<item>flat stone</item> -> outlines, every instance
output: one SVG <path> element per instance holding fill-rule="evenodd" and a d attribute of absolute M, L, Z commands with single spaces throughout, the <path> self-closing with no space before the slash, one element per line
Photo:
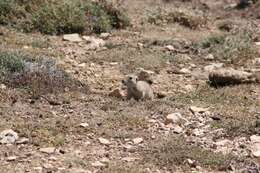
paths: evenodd
<path fill-rule="evenodd" d="M 192 113 L 194 114 L 199 113 L 203 113 L 209 110 L 207 109 L 209 108 L 204 108 L 193 106 L 192 106 L 189 108 Z"/>
<path fill-rule="evenodd" d="M 63 40 L 73 42 L 81 42 L 82 40 L 79 35 L 80 34 L 75 33 L 73 34 L 67 34 L 63 35 Z"/>
<path fill-rule="evenodd" d="M 39 151 L 43 153 L 51 154 L 55 152 L 56 148 L 52 147 L 49 147 L 45 148 L 40 148 Z"/>
<path fill-rule="evenodd" d="M 260 143 L 255 143 L 251 145 L 252 156 L 253 155 L 255 157 L 260 157 Z"/>
<path fill-rule="evenodd" d="M 6 160 L 10 162 L 11 161 L 15 161 L 17 158 L 17 156 L 10 156 L 9 158 L 8 156 Z"/>
<path fill-rule="evenodd" d="M 124 161 L 129 162 L 133 162 L 137 160 L 139 160 L 139 158 L 133 157 L 125 157 L 121 159 Z"/>
<path fill-rule="evenodd" d="M 170 51 L 174 51 L 175 49 L 172 45 L 168 45 L 164 47 L 166 48 L 166 49 Z"/>
<path fill-rule="evenodd" d="M 134 144 L 139 144 L 143 142 L 143 138 L 135 138 L 133 139 L 132 140 Z"/>
<path fill-rule="evenodd" d="M 101 144 L 108 145 L 110 144 L 110 141 L 104 138 L 100 138 L 98 139 Z"/>
<path fill-rule="evenodd" d="M 85 128 L 89 126 L 89 124 L 87 123 L 82 123 L 78 126 Z"/>
<path fill-rule="evenodd" d="M 103 167 L 107 166 L 99 161 L 97 161 L 90 164 L 94 167 Z"/>
<path fill-rule="evenodd" d="M 179 113 L 171 113 L 173 114 L 168 114 L 166 117 L 166 119 L 165 124 L 176 123 L 180 122 L 180 121 L 182 117 L 183 116 Z"/>
<path fill-rule="evenodd" d="M 173 128 L 173 132 L 179 134 L 183 132 L 183 128 L 178 125 L 174 125 Z"/>

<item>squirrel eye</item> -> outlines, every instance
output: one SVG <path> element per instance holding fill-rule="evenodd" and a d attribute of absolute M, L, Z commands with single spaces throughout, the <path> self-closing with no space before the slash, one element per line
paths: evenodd
<path fill-rule="evenodd" d="M 128 78 L 131 80 L 134 78 L 130 77 Z"/>

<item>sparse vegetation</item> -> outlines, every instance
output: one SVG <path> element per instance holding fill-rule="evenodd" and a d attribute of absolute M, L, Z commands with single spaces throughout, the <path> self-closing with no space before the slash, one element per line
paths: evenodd
<path fill-rule="evenodd" d="M 110 4 L 103 0 L 101 3 L 96 3 L 89 0 L 81 0 L 71 1 L 67 0 L 57 1 L 45 1 L 41 0 L 35 1 L 27 1 L 23 2 L 18 0 L 3 0 L 0 4 L 0 23 L 13 26 L 18 29 L 26 32 L 37 31 L 47 34 L 55 34 L 72 33 L 76 32 L 78 33 L 87 32 L 87 33 L 96 32 L 97 33 L 109 31 L 113 28 L 122 28 L 129 25 L 129 20 L 125 14 L 121 11 L 117 9 Z"/>
<path fill-rule="evenodd" d="M 179 23 L 179 24 L 192 29 L 197 29 L 206 25 L 207 21 L 205 17 L 202 16 L 197 14 L 193 14 L 187 11 L 177 10 L 169 12 L 164 11 L 160 9 L 157 10 L 157 11 L 151 14 L 148 18 L 148 22 L 153 24 L 157 24 L 170 23 Z"/>
<path fill-rule="evenodd" d="M 197 49 L 201 49 L 200 52 L 204 52 L 211 53 L 217 58 L 220 60 L 226 60 L 231 62 L 234 63 L 244 62 L 246 60 L 251 59 L 258 55 L 257 50 L 256 52 L 254 46 L 253 48 L 252 37 L 250 31 L 246 30 L 241 30 L 243 31 L 238 31 L 232 34 L 225 34 L 213 35 L 203 40 L 196 45 Z"/>
<path fill-rule="evenodd" d="M 219 168 L 223 169 L 227 169 L 229 165 L 232 161 L 234 157 L 230 155 L 224 155 L 220 153 L 215 153 L 209 150 L 207 150 L 189 143 L 185 141 L 185 139 L 181 137 L 167 137 L 170 139 L 166 139 L 154 142 L 153 143 L 150 149 L 146 151 L 145 157 L 144 161 L 149 163 L 151 164 L 155 164 L 161 167 L 165 167 L 169 169 L 170 170 L 176 170 L 175 166 L 184 165 L 188 158 L 194 161 L 200 165 L 207 168 L 210 167 L 214 169 L 219 169 Z"/>
<path fill-rule="evenodd" d="M 65 89 L 72 90 L 76 90 L 82 88 L 86 92 L 89 90 L 80 83 L 80 82 L 73 80 L 69 75 L 59 68 L 56 65 L 55 61 L 51 59 L 46 57 L 38 58 L 27 58 L 21 54 L 15 53 L 7 53 L 3 52 L 5 53 L 0 53 L 0 67 L 2 75 L 0 81 L 12 87 L 21 87 L 29 89 L 30 93 L 36 98 L 43 94 L 65 91 Z"/>

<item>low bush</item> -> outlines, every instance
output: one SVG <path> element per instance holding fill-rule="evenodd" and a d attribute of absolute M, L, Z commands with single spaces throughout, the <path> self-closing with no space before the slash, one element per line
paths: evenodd
<path fill-rule="evenodd" d="M 58 67 L 53 59 L 46 57 L 34 58 L 30 58 L 17 53 L 0 53 L 0 73 L 1 71 L 0 83 L 3 83 L 13 88 L 24 88 L 28 90 L 33 96 L 38 97 L 42 95 L 50 93 L 54 93 L 67 91 L 82 91 L 87 92 L 88 90 L 87 86 L 78 81 L 74 79 L 68 74 L 59 67 Z"/>
<path fill-rule="evenodd" d="M 84 32 L 89 33 L 93 32 L 97 33 L 109 31 L 114 28 L 124 28 L 130 24 L 129 20 L 125 13 L 120 10 L 116 8 L 111 4 L 106 1 L 95 2 L 88 0 L 74 0 L 76 1 L 64 0 L 59 1 L 57 0 L 52 1 L 50 0 L 38 0 L 34 1 L 30 0 L 2 0 L 0 3 L 0 24 L 9 25 L 23 31 L 28 32 L 35 31 L 39 31 L 46 34 L 53 34 L 76 33 L 74 32 L 80 33 Z"/>

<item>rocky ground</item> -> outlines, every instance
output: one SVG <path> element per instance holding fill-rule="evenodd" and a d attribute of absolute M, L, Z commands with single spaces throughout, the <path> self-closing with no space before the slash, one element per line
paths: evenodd
<path fill-rule="evenodd" d="M 18 51 L 30 56 L 50 57 L 57 62 L 55 66 L 61 68 L 84 87 L 70 91 L 69 86 L 74 86 L 72 82 L 65 86 L 53 82 L 54 93 L 48 87 L 42 88 L 44 93 L 26 92 L 24 88 L 6 84 L 0 85 L 0 155 L 0 169 L 6 173 L 21 172 L 89 173 L 101 172 L 110 173 L 140 172 L 153 173 L 186 172 L 246 172 L 255 173 L 260 172 L 260 87 L 259 83 L 260 59 L 260 20 L 259 5 L 255 4 L 243 9 L 236 8 L 237 2 L 232 0 L 182 1 L 173 1 L 128 0 L 119 2 L 131 19 L 132 26 L 123 30 L 117 30 L 99 35 L 79 35 L 49 36 L 36 33 L 25 34 L 8 27 L 0 26 L 1 51 Z M 154 101 L 127 101 L 121 98 L 121 80 L 129 73 L 140 74 L 153 81 L 152 86 L 157 96 Z M 239 75 L 235 72 L 225 78 L 226 82 L 210 84 L 208 77 L 215 69 L 237 69 Z M 235 84 L 227 82 L 235 78 Z"/>

